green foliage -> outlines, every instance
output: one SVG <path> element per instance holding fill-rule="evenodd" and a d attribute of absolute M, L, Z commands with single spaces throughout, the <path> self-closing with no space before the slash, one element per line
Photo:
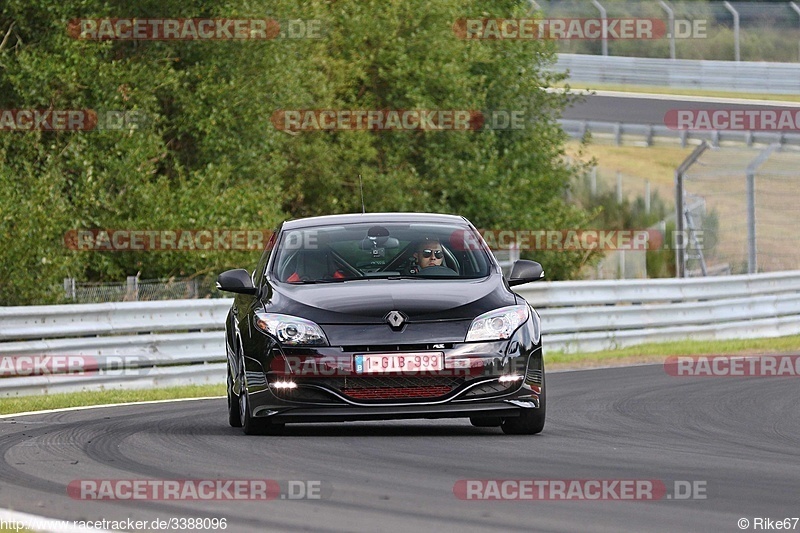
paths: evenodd
<path fill-rule="evenodd" d="M 675 277 L 676 273 L 675 255 L 675 251 L 668 246 L 662 249 L 650 250 L 646 251 L 646 266 L 648 278 L 654 278 Z M 664 236 L 668 239 L 666 236 L 672 235 L 676 228 L 674 220 L 666 222 Z"/>
<path fill-rule="evenodd" d="M 564 135 L 555 121 L 569 97 L 540 90 L 563 80 L 542 70 L 554 60 L 554 45 L 546 42 L 464 41 L 453 36 L 452 23 L 461 17 L 525 16 L 519 2 L 445 1 L 428 4 L 409 3 L 246 0 L 215 3 L 198 1 L 144 0 L 135 3 L 110 0 L 7 0 L 0 8 L 0 37 L 9 36 L 0 54 L 0 109 L 45 108 L 137 111 L 147 117 L 147 124 L 119 131 L 63 132 L 0 132 L 0 269 L 6 276 L 0 288 L 0 305 L 57 302 L 66 275 L 85 281 L 120 280 L 137 273 L 146 278 L 213 273 L 230 267 L 253 266 L 257 253 L 220 251 L 188 252 L 79 252 L 64 247 L 65 232 L 87 228 L 142 229 L 273 228 L 284 218 L 360 211 L 357 174 L 363 174 L 367 208 L 371 211 L 432 211 L 464 214 L 481 228 L 522 229 L 581 227 L 589 221 L 586 212 L 563 201 L 574 172 L 562 163 Z M 257 41 L 87 41 L 70 38 L 66 30 L 68 19 L 91 17 L 184 17 L 315 19 L 322 22 L 324 38 Z M 293 136 L 274 127 L 269 118 L 280 109 L 450 109 L 523 111 L 527 120 L 525 130 L 468 132 L 383 131 L 301 132 Z M 584 259 L 567 254 L 540 255 L 551 280 L 573 277 Z"/>
<path fill-rule="evenodd" d="M 592 194 L 589 175 L 584 175 L 574 190 L 574 195 L 579 205 L 594 214 L 594 226 L 603 229 L 645 230 L 672 216 L 674 207 L 666 203 L 657 192 L 651 195 L 650 210 L 647 211 L 644 197 L 640 195 L 632 199 L 625 197 L 618 203 L 615 189 L 600 187 L 596 194 Z M 646 254 L 646 263 L 648 278 L 675 277 L 674 251 L 666 247 L 662 249 L 648 250 Z M 674 220 L 665 224 L 664 238 L 672 234 L 675 229 Z"/>

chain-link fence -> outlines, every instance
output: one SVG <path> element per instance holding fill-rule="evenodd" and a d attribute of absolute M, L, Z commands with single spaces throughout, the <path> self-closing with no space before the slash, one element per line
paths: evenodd
<path fill-rule="evenodd" d="M 590 212 L 600 211 L 600 215 L 595 217 L 591 224 L 595 229 L 610 230 L 635 230 L 640 231 L 650 229 L 665 233 L 664 221 L 674 211 L 669 204 L 648 179 L 598 167 L 592 167 L 581 173 L 573 187 L 568 191 L 567 202 L 577 203 Z M 584 279 L 619 279 L 646 278 L 652 275 L 665 275 L 648 272 L 648 255 L 645 250 L 627 249 L 603 250 L 603 258 L 584 267 L 581 274 Z"/>
<path fill-rule="evenodd" d="M 221 297 L 222 295 L 216 290 L 212 280 L 206 276 L 182 279 L 177 278 L 142 280 L 130 275 L 125 282 L 93 282 L 79 283 L 73 278 L 65 278 L 64 285 L 66 300 L 71 303 L 91 303 L 137 301 L 148 301 Z"/>
<path fill-rule="evenodd" d="M 573 19 L 577 18 L 592 19 L 602 18 L 603 11 L 608 19 L 644 18 L 661 20 L 651 38 L 608 39 L 604 45 L 601 39 L 567 38 L 557 40 L 559 52 L 583 54 L 604 54 L 615 56 L 721 60 L 800 62 L 800 7 L 794 2 L 712 2 L 682 1 L 678 2 L 603 0 L 594 2 L 586 0 L 540 0 L 535 3 L 544 17 Z"/>
<path fill-rule="evenodd" d="M 794 230 L 800 223 L 800 149 L 772 147 L 760 150 L 746 149 L 708 149 L 684 174 L 684 201 L 688 231 L 699 230 L 698 236 L 702 242 L 698 253 L 689 253 L 686 274 L 698 276 L 701 272 L 701 260 L 705 262 L 709 274 L 729 272 L 735 274 L 751 271 L 765 272 L 800 269 L 800 235 Z M 748 187 L 748 173 L 751 177 L 752 187 Z"/>

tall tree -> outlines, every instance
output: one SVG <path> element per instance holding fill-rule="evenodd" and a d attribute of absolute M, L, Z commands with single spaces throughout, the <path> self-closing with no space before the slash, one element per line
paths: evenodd
<path fill-rule="evenodd" d="M 563 161 L 565 136 L 555 122 L 567 97 L 542 90 L 562 79 L 546 70 L 554 60 L 553 44 L 542 41 L 463 40 L 452 27 L 459 18 L 528 17 L 527 8 L 518 2 L 455 1 L 423 2 L 246 0 L 223 2 L 148 0 L 133 3 L 120 0 L 7 0 L 0 8 L 0 66 L 0 109 L 81 109 L 136 111 L 148 121 L 137 129 L 82 132 L 0 132 L 0 269 L 7 279 L 0 286 L 0 305 L 54 302 L 59 300 L 62 277 L 71 276 L 83 280 L 121 280 L 127 275 L 158 277 L 216 271 L 253 262 L 255 254 L 224 251 L 182 252 L 75 252 L 63 245 L 68 230 L 91 228 L 142 229 L 270 228 L 285 217 L 360 211 L 357 174 L 363 174 L 367 209 L 462 213 L 482 228 L 527 229 L 580 227 L 588 221 L 585 213 L 564 200 L 573 172 Z M 74 39 L 67 30 L 70 19 L 95 18 L 273 18 L 284 22 L 297 19 L 319 26 L 321 37 L 256 41 L 95 41 Z M 320 131 L 291 133 L 277 129 L 270 120 L 276 111 L 297 109 L 366 110 L 389 109 L 514 111 L 525 115 L 525 129 L 470 131 Z M 572 277 L 583 260 L 578 254 L 537 253 L 552 279 Z"/>

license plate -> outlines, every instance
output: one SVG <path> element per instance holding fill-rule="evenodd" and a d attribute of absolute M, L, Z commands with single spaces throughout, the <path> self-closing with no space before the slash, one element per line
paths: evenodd
<path fill-rule="evenodd" d="M 361 374 L 384 373 L 414 373 L 430 371 L 438 371 L 443 369 L 443 353 L 428 353 L 379 354 L 369 354 L 355 355 L 355 372 Z"/>

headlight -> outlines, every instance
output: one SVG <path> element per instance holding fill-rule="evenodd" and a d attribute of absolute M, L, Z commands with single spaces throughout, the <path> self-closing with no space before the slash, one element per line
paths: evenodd
<path fill-rule="evenodd" d="M 500 308 L 483 314 L 474 319 L 468 331 L 466 338 L 466 342 L 478 341 L 501 340 L 510 338 L 513 333 L 529 316 L 527 305 L 523 304 Z"/>
<path fill-rule="evenodd" d="M 287 315 L 271 313 L 255 312 L 255 324 L 258 329 L 275 337 L 281 344 L 290 345 L 305 345 L 328 346 L 328 341 L 319 325 L 311 321 L 298 317 Z"/>

